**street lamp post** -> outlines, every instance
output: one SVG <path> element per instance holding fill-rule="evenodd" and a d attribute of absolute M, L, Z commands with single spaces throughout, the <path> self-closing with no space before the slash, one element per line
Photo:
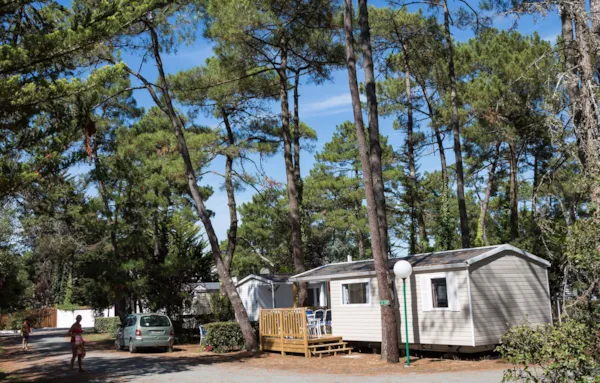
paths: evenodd
<path fill-rule="evenodd" d="M 404 260 L 400 260 L 394 265 L 393 270 L 395 275 L 403 280 L 404 307 L 404 313 L 405 331 L 406 335 L 405 339 L 406 355 L 406 366 L 410 368 L 410 356 L 409 352 L 408 331 L 407 309 L 406 288 L 406 278 L 410 277 L 412 273 L 412 266 L 408 261 Z"/>

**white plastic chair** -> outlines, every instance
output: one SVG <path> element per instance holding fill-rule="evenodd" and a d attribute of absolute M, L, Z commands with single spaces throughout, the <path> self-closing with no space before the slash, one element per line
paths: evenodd
<path fill-rule="evenodd" d="M 320 309 L 318 309 L 314 311 L 315 321 L 318 321 L 320 330 L 324 325 L 324 317 L 325 315 L 324 310 Z M 321 331 L 322 333 L 324 332 L 322 331 Z"/>
<path fill-rule="evenodd" d="M 307 320 L 307 328 L 309 335 L 313 334 L 317 337 L 321 338 L 321 327 L 320 320 L 316 319 L 315 314 L 312 310 L 306 310 Z"/>
<path fill-rule="evenodd" d="M 330 308 L 325 311 L 325 315 L 323 325 L 324 331 L 326 335 L 327 333 L 327 327 L 329 327 L 329 334 L 332 334 L 332 316 Z"/>
<path fill-rule="evenodd" d="M 202 345 L 202 340 L 205 335 L 206 337 L 206 330 L 203 325 L 199 325 L 200 337 L 200 341 L 199 345 Z"/>

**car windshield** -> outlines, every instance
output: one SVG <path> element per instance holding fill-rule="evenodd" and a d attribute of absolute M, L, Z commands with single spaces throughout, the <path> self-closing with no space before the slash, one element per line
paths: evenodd
<path fill-rule="evenodd" d="M 168 327 L 170 326 L 170 322 L 168 318 L 168 317 L 161 315 L 151 315 L 149 316 L 142 316 L 140 320 L 140 323 L 141 327 Z"/>

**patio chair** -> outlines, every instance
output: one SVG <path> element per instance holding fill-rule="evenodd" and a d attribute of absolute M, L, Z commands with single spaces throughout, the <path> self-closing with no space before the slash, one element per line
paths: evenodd
<path fill-rule="evenodd" d="M 315 314 L 311 309 L 307 309 L 306 311 L 307 321 L 307 329 L 309 336 L 315 334 L 313 335 L 320 338 L 321 336 L 321 329 L 320 320 L 319 320 L 315 318 Z"/>
<path fill-rule="evenodd" d="M 323 324 L 323 326 L 325 334 L 327 334 L 327 327 L 329 327 L 329 334 L 332 334 L 332 319 L 331 310 L 329 309 L 328 308 L 325 312 L 325 316 Z"/>
<path fill-rule="evenodd" d="M 324 324 L 324 310 L 320 309 L 316 309 L 314 312 L 315 320 L 319 322 L 319 326 L 321 330 Z"/>
<path fill-rule="evenodd" d="M 323 322 L 324 320 L 324 310 L 320 309 L 318 309 L 314 311 L 315 319 L 319 320 Z"/>
<path fill-rule="evenodd" d="M 199 324 L 200 337 L 200 341 L 199 345 L 202 345 L 202 340 L 205 335 L 206 337 L 206 330 L 202 324 L 200 326 Z"/>

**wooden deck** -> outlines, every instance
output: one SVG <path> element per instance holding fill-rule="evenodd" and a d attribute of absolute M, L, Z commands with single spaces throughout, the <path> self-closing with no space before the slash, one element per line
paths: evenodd
<path fill-rule="evenodd" d="M 296 308 L 294 309 L 283 309 L 261 310 L 259 326 L 260 348 L 265 351 L 274 351 L 281 352 L 283 356 L 289 353 L 294 354 L 303 354 L 308 358 L 315 356 L 332 355 L 337 355 L 339 353 L 351 353 L 352 349 L 347 347 L 347 343 L 343 341 L 342 337 L 338 336 L 325 335 L 320 337 L 309 337 L 306 324 L 306 308 Z"/>

